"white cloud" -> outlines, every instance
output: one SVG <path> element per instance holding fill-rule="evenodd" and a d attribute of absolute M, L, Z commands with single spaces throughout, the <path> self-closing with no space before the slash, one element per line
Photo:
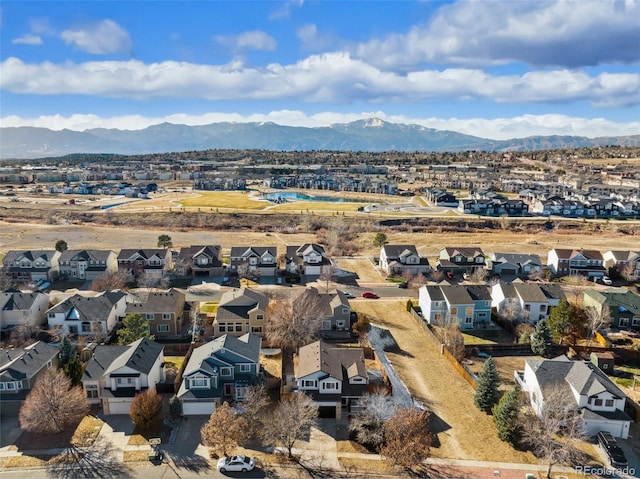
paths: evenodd
<path fill-rule="evenodd" d="M 194 125 L 203 125 L 220 122 L 271 122 L 289 126 L 318 127 L 376 117 L 392 123 L 416 124 L 439 130 L 451 130 L 480 137 L 498 140 L 539 135 L 573 135 L 591 137 L 637 135 L 640 131 L 640 121 L 623 123 L 610 121 L 602 118 L 581 118 L 557 114 L 535 115 L 524 115 L 516 117 L 491 119 L 477 118 L 462 119 L 456 118 L 420 118 L 401 115 L 388 115 L 381 111 L 375 111 L 352 113 L 323 112 L 309 115 L 301 111 L 282 110 L 261 114 L 242 115 L 237 113 L 209 113 L 198 115 L 179 113 L 158 117 L 147 117 L 136 115 L 102 118 L 96 115 L 86 115 L 78 114 L 67 117 L 59 115 L 24 118 L 16 116 L 8 116 L 0 119 L 3 127 L 33 126 L 57 130 L 68 129 L 78 131 L 94 128 L 115 128 L 129 130 L 137 130 L 165 122 L 177 124 Z"/>
<path fill-rule="evenodd" d="M 402 74 L 386 72 L 344 53 L 329 53 L 310 56 L 291 65 L 271 64 L 263 68 L 246 67 L 240 61 L 224 65 L 210 65 L 169 61 L 147 64 L 137 60 L 55 64 L 48 62 L 30 65 L 12 56 L 0 64 L 3 74 L 0 78 L 0 88 L 14 93 L 48 95 L 69 94 L 142 99 L 167 98 L 197 98 L 209 100 L 275 100 L 292 99 L 310 102 L 351 103 L 357 101 L 375 103 L 386 102 L 407 103 L 432 99 L 478 100 L 517 104 L 589 101 L 595 106 L 606 107 L 634 106 L 640 104 L 640 74 L 622 73 L 603 73 L 593 76 L 583 72 L 567 70 L 553 70 L 532 72 L 519 75 L 493 75 L 478 69 L 453 68 L 441 70 L 425 70 Z"/>
<path fill-rule="evenodd" d="M 234 35 L 225 35 L 215 36 L 214 40 L 220 44 L 232 49 L 235 52 L 247 50 L 261 50 L 272 51 L 276 49 L 276 42 L 273 37 L 262 31 L 249 31 Z"/>
<path fill-rule="evenodd" d="M 128 32 L 115 22 L 108 19 L 106 19 L 91 25 L 86 25 L 82 28 L 71 30 L 65 30 L 60 35 L 67 45 L 72 45 L 77 49 L 85 52 L 94 54 L 127 53 L 131 51 L 132 47 L 132 43 Z"/>
<path fill-rule="evenodd" d="M 54 28 L 50 24 L 50 20 L 46 17 L 42 17 L 40 18 L 34 18 L 29 21 L 31 32 L 38 35 L 53 35 L 56 33 Z"/>
<path fill-rule="evenodd" d="M 326 33 L 320 33 L 316 25 L 314 24 L 305 24 L 296 30 L 297 37 L 301 40 L 303 49 L 318 51 L 328 48 L 333 44 L 337 44 L 338 40 L 334 35 Z"/>
<path fill-rule="evenodd" d="M 279 4 L 269 16 L 269 20 L 279 20 L 289 18 L 293 7 L 297 6 L 301 7 L 304 3 L 304 0 L 285 0 Z"/>
<path fill-rule="evenodd" d="M 43 43 L 41 37 L 37 35 L 30 34 L 26 34 L 20 37 L 19 37 L 12 40 L 12 44 L 37 45 L 41 45 Z"/>
<path fill-rule="evenodd" d="M 565 0 L 543 1 L 511 1 L 463 0 L 441 7 L 428 24 L 415 25 L 409 32 L 392 34 L 382 39 L 374 39 L 356 46 L 352 52 L 354 56 L 386 69 L 405 69 L 428 62 L 444 64 L 474 65 L 501 64 L 518 61 L 538 66 L 561 66 L 570 68 L 611 63 L 634 63 L 640 61 L 640 2 L 636 0 L 594 0 L 577 1 Z"/>

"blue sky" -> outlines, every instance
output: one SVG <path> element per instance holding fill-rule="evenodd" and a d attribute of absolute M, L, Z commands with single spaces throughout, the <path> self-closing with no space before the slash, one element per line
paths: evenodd
<path fill-rule="evenodd" d="M 640 0 L 476 1 L 203 1 L 3 1 L 0 7 L 0 119 L 2 126 L 36 126 L 82 130 L 95 127 L 138 129 L 161 122 L 204 124 L 221 121 L 267 121 L 294 126 L 321 126 L 375 116 L 391 122 L 416 124 L 497 139 L 545 134 L 571 134 L 591 136 L 640 134 Z"/>

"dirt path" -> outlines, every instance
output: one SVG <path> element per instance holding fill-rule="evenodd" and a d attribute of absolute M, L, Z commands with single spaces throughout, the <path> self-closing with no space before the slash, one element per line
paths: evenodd
<path fill-rule="evenodd" d="M 396 369 L 396 371 L 416 399 L 424 404 L 433 413 L 432 426 L 437 435 L 437 441 L 432 452 L 435 457 L 526 463 L 537 463 L 533 456 L 515 450 L 497 438 L 492 418 L 479 411 L 473 404 L 473 390 L 458 374 L 444 357 L 440 355 L 434 344 L 401 303 L 366 301 L 352 302 L 353 309 L 376 318 L 373 322 L 378 326 L 389 329 L 399 347 L 397 351 L 387 352 L 387 356 Z"/>

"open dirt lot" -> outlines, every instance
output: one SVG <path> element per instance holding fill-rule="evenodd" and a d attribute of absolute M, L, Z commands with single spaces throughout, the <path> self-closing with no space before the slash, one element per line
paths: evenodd
<path fill-rule="evenodd" d="M 439 431 L 437 435 L 439 446 L 433 448 L 433 455 L 437 457 L 528 463 L 535 463 L 536 459 L 529 453 L 525 453 L 515 450 L 497 438 L 491 417 L 479 411 L 473 404 L 473 390 L 458 374 L 444 357 L 440 355 L 435 346 L 401 303 L 366 301 L 352 303 L 353 310 L 373 316 L 375 325 L 389 329 L 401 352 L 387 354 L 390 360 L 414 397 L 434 413 L 432 426 Z"/>

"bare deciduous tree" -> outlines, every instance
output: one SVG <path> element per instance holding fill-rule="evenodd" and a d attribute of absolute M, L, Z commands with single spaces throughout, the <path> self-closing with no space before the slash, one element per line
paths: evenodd
<path fill-rule="evenodd" d="M 8 268 L 4 267 L 0 267 L 0 292 L 6 291 L 8 289 L 12 287 L 13 283 L 13 281 L 8 269 Z"/>
<path fill-rule="evenodd" d="M 336 268 L 333 263 L 329 265 L 326 265 L 322 267 L 321 273 L 318 279 L 318 282 L 324 284 L 325 293 L 328 293 L 330 288 L 331 283 L 335 280 L 336 274 Z"/>
<path fill-rule="evenodd" d="M 385 443 L 380 449 L 380 454 L 393 464 L 409 470 L 419 465 L 430 456 L 430 449 L 432 441 L 432 436 L 429 430 L 430 413 L 416 408 L 399 408 L 387 422 L 384 429 Z"/>
<path fill-rule="evenodd" d="M 589 285 L 588 279 L 584 276 L 579 274 L 574 274 L 564 279 L 565 284 L 573 297 L 574 304 L 581 304 L 582 300 L 582 296 L 584 291 Z"/>
<path fill-rule="evenodd" d="M 469 277 L 469 281 L 473 283 L 482 284 L 484 283 L 486 279 L 488 274 L 487 270 L 483 267 L 481 268 L 476 268 L 473 272 Z"/>
<path fill-rule="evenodd" d="M 317 340 L 320 335 L 322 311 L 322 305 L 316 289 L 316 294 L 308 293 L 306 291 L 293 301 L 285 299 L 277 298 L 271 301 L 266 312 L 266 338 L 272 343 L 282 348 L 295 351 L 301 346 Z"/>
<path fill-rule="evenodd" d="M 439 282 L 443 280 L 444 278 L 444 274 L 441 270 L 433 269 L 430 274 L 430 276 L 431 280 L 435 282 Z"/>
<path fill-rule="evenodd" d="M 85 394 L 81 387 L 72 387 L 70 379 L 60 370 L 49 369 L 37 381 L 34 387 L 26 398 L 19 412 L 19 421 L 22 428 L 29 431 L 45 434 L 56 434 L 62 432 L 66 427 L 77 423 L 88 413 L 89 409 Z"/>
<path fill-rule="evenodd" d="M 621 277 L 627 281 L 631 282 L 635 280 L 636 262 L 632 261 L 629 261 L 624 265 L 620 271 L 620 273 Z"/>
<path fill-rule="evenodd" d="M 158 395 L 155 389 L 148 389 L 136 395 L 133 399 L 130 408 L 129 415 L 134 424 L 144 429 L 147 429 L 153 426 L 160 416 L 162 409 L 162 397 Z"/>
<path fill-rule="evenodd" d="M 212 450 L 217 452 L 221 452 L 226 457 L 228 449 L 242 445 L 247 437 L 246 432 L 246 427 L 247 423 L 244 417 L 240 414 L 225 401 L 222 406 L 218 406 L 212 414 L 201 430 L 202 443 Z"/>
<path fill-rule="evenodd" d="M 296 442 L 309 432 L 310 428 L 317 423 L 318 411 L 317 406 L 313 405 L 311 399 L 303 393 L 298 392 L 281 401 L 278 407 L 274 412 L 271 418 L 269 425 L 265 430 L 265 440 L 273 440 L 279 445 L 287 449 L 289 458 L 293 458 L 292 450 Z"/>
<path fill-rule="evenodd" d="M 545 388 L 542 392 L 543 405 L 539 416 L 532 411 L 522 417 L 523 435 L 523 441 L 530 446 L 536 456 L 548 463 L 547 478 L 551 478 L 551 472 L 554 465 L 561 464 L 572 464 L 583 459 L 584 454 L 579 447 L 581 441 L 585 439 L 584 423 L 570 391 L 566 390 L 564 384 L 558 383 Z"/>
<path fill-rule="evenodd" d="M 120 272 L 109 273 L 101 276 L 97 278 L 92 281 L 89 287 L 92 291 L 109 291 L 121 289 L 125 289 L 124 288 L 127 282 L 126 273 L 118 271 Z"/>
<path fill-rule="evenodd" d="M 609 325 L 612 321 L 609 305 L 604 304 L 600 307 L 592 306 L 585 307 L 586 325 L 589 331 L 589 338 L 587 346 L 590 346 L 592 340 L 598 330 Z"/>
<path fill-rule="evenodd" d="M 270 402 L 269 392 L 264 383 L 260 383 L 246 388 L 243 402 L 242 403 L 242 415 L 246 421 L 246 428 L 248 436 L 257 437 L 264 429 L 265 425 L 264 416 L 266 409 Z"/>
<path fill-rule="evenodd" d="M 412 288 L 419 288 L 424 285 L 428 282 L 426 277 L 422 273 L 418 273 L 418 274 L 412 276 L 410 280 L 409 281 L 409 286 Z"/>
<path fill-rule="evenodd" d="M 442 340 L 448 351 L 459 361 L 465 358 L 464 338 L 461 333 L 457 318 L 447 313 L 442 325 Z"/>
<path fill-rule="evenodd" d="M 505 303 L 500 311 L 500 315 L 502 318 L 510 323 L 512 327 L 516 327 L 514 326 L 523 319 L 523 311 L 520 303 L 517 298 L 507 298 Z"/>
<path fill-rule="evenodd" d="M 394 414 L 398 405 L 395 399 L 389 394 L 387 390 L 382 388 L 375 392 L 364 396 L 360 399 L 360 405 L 363 409 L 359 412 L 354 414 L 349 424 L 350 431 L 352 432 L 359 443 L 369 446 L 378 451 L 384 443 L 384 427 Z"/>

